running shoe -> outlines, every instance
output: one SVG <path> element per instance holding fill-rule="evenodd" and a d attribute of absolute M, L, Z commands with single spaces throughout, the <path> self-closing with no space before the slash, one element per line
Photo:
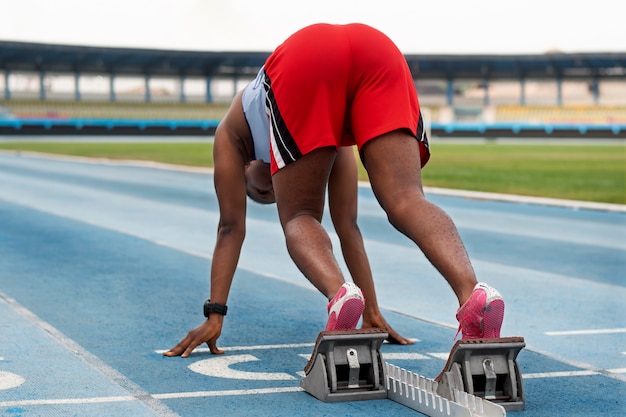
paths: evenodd
<path fill-rule="evenodd" d="M 504 315 L 505 303 L 498 291 L 484 283 L 478 283 L 475 287 L 470 297 L 457 311 L 456 317 L 459 322 L 459 329 L 456 333 L 462 332 L 462 339 L 493 338 L 500 338 L 500 332 Z"/>
<path fill-rule="evenodd" d="M 348 330 L 355 329 L 364 310 L 365 300 L 362 291 L 354 283 L 345 282 L 327 306 L 329 317 L 326 328 L 327 331 L 334 330 Z"/>

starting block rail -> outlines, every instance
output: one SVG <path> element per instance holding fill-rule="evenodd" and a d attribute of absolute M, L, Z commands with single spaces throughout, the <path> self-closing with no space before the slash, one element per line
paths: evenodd
<path fill-rule="evenodd" d="M 388 398 L 405 406 L 431 417 L 506 417 L 506 410 L 501 406 L 470 394 L 456 390 L 451 398 L 447 398 L 438 394 L 438 382 L 388 363 L 385 363 L 387 372 L 387 384 Z"/>

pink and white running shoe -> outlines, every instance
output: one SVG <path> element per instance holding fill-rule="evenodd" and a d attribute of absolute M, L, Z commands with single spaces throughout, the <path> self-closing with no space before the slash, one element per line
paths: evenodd
<path fill-rule="evenodd" d="M 457 311 L 456 317 L 459 322 L 459 331 L 462 332 L 462 339 L 493 338 L 500 338 L 500 332 L 504 316 L 505 304 L 499 292 L 493 288 L 484 283 L 478 283 L 475 287 L 470 297 Z"/>
<path fill-rule="evenodd" d="M 353 283 L 347 282 L 342 285 L 337 293 L 327 305 L 329 317 L 325 330 L 350 330 L 355 329 L 359 321 L 364 310 L 365 300 L 362 291 Z"/>

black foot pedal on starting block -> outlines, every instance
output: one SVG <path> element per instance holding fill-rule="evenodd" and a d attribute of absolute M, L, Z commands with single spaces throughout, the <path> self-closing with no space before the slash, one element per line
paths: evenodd
<path fill-rule="evenodd" d="M 388 336 L 386 331 L 379 329 L 358 330 L 324 331 L 319 334 L 310 359 L 304 369 L 305 377 L 301 380 L 300 385 L 304 390 L 321 401 L 330 402 L 350 401 L 388 398 L 385 383 L 385 369 L 380 351 L 381 345 Z"/>
<path fill-rule="evenodd" d="M 460 340 L 454 345 L 443 371 L 435 380 L 439 383 L 437 389 L 438 395 L 453 400 L 456 390 L 480 397 L 500 405 L 507 411 L 519 411 L 524 409 L 524 394 L 522 377 L 516 359 L 517 355 L 525 346 L 524 337 L 506 337 L 508 338 Z"/>

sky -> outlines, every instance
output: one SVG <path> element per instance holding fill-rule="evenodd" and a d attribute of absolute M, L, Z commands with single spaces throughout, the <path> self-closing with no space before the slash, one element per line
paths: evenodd
<path fill-rule="evenodd" d="M 622 0 L 528 0 L 524 1 L 496 0 L 279 0 L 0 0 L 2 19 L 0 26 L 0 41 L 17 41 L 77 45 L 209 51 L 271 51 L 294 31 L 316 22 L 339 23 L 359 22 L 371 25 L 386 33 L 405 54 L 542 54 L 549 51 L 575 52 L 626 52 L 626 2 Z"/>

